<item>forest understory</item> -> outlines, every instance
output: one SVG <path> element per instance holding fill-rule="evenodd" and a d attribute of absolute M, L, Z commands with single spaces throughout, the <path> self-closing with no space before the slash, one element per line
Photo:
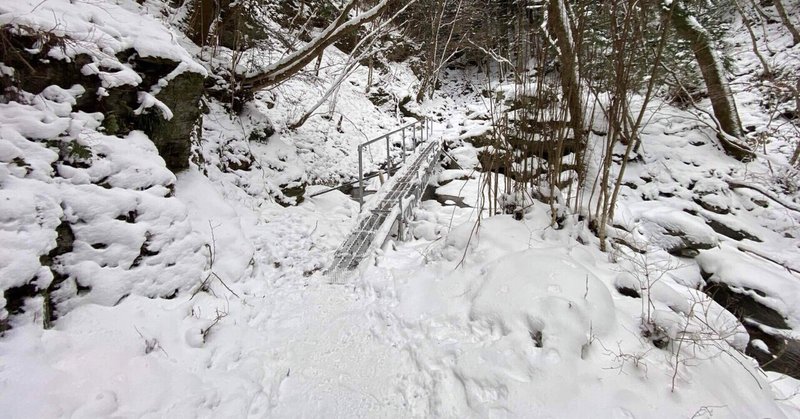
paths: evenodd
<path fill-rule="evenodd" d="M 247 0 L 234 2 L 202 0 L 12 0 L 0 4 L 0 404 L 0 416 L 12 418 L 101 417 L 799 417 L 800 413 L 800 13 L 798 1 L 582 0 Z M 417 120 L 426 121 L 443 150 L 418 205 L 399 230 L 374 245 L 355 271 L 330 272 L 333 255 L 363 218 L 379 196 L 422 137 L 408 130 L 366 147 L 360 163 L 358 145 Z M 367 179 L 364 191 L 358 188 L 359 169 Z"/>

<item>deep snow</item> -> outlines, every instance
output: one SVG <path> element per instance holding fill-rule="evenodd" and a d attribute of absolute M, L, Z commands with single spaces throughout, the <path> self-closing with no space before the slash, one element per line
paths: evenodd
<path fill-rule="evenodd" d="M 631 232 L 630 241 L 646 243 L 647 254 L 600 253 L 595 237 L 577 216 L 567 216 L 561 229 L 551 227 L 550 207 L 534 202 L 521 221 L 479 210 L 483 196 L 476 149 L 463 140 L 489 132 L 489 107 L 478 93 L 485 77 L 472 69 L 447 71 L 443 90 L 418 111 L 443 116 L 436 132 L 454 145 L 451 154 L 463 169 L 440 172 L 436 193 L 462 197 L 466 207 L 423 201 L 412 224 L 415 240 L 388 244 L 344 285 L 331 284 L 322 272 L 358 217 L 358 203 L 336 191 L 287 207 L 278 204 L 284 186 L 302 182 L 329 183 L 354 178 L 356 144 L 404 121 L 391 106 L 376 107 L 365 97 L 366 69 L 360 68 L 341 86 L 336 104 L 293 133 L 284 128 L 320 96 L 347 56 L 331 49 L 319 80 L 293 80 L 259 96 L 240 118 L 231 118 L 218 102 L 210 101 L 201 142 L 194 151 L 204 162 L 176 176 L 168 172 L 150 140 L 137 131 L 122 139 L 97 132 L 101 116 L 70 112 L 80 88 L 54 89 L 0 105 L 0 283 L 5 290 L 36 276 L 41 286 L 51 279 L 38 260 L 53 247 L 60 217 L 80 221 L 74 248 L 62 269 L 90 292 L 71 287 L 67 309 L 50 330 L 41 329 L 40 301 L 32 301 L 0 340 L 0 411 L 4 417 L 655 417 L 797 417 L 800 413 L 800 381 L 760 370 L 754 360 L 737 352 L 747 344 L 746 332 L 733 315 L 696 289 L 705 271 L 733 285 L 762 290 L 761 303 L 786 315 L 795 334 L 800 327 L 798 276 L 773 263 L 738 250 L 743 246 L 798 269 L 798 216 L 751 191 L 729 188 L 726 179 L 752 181 L 791 200 L 778 181 L 792 174 L 781 168 L 792 142 L 784 139 L 765 145 L 776 160 L 771 168 L 761 160 L 746 166 L 720 154 L 710 130 L 689 113 L 658 103 L 646 129 L 641 161 L 628 169 L 623 193 L 614 223 Z M 154 49 L 197 71 L 206 71 L 184 39 L 131 1 L 112 5 L 122 19 L 108 19 L 95 3 L 81 9 L 54 0 L 78 24 L 67 28 L 94 35 L 86 21 L 105 28 L 101 44 L 80 47 L 109 54 L 130 46 Z M 92 153 L 89 166 L 51 165 L 59 156 L 38 139 L 55 137 L 79 143 Z M 383 77 L 382 87 L 398 98 L 412 92 L 417 81 L 407 66 L 395 63 Z M 695 259 L 677 258 L 664 251 L 675 244 L 675 229 L 710 247 Z M 768 119 L 752 91 L 736 92 L 744 122 L 763 126 Z M 714 232 L 702 218 L 722 220 L 764 240 L 737 242 Z M 674 344 L 662 349 L 641 335 L 641 319 L 647 315 Z M 280 131 L 265 144 L 247 142 L 246 133 L 269 120 Z M 254 157 L 252 171 L 224 170 L 227 162 Z M 0 6 L 0 17 L 36 6 L 19 2 Z M 746 41 L 739 46 L 742 74 L 752 62 Z M 26 24 L 47 25 L 51 13 L 27 15 Z M 652 299 L 651 305 L 616 291 L 624 286 Z M 367 171 L 377 168 L 386 150 L 377 149 L 367 162 Z M 134 263 L 145 245 L 159 254 Z M 798 47 L 775 59 L 791 64 Z M 696 201 L 730 211 L 716 215 Z M 315 184 L 306 194 L 326 188 Z"/>

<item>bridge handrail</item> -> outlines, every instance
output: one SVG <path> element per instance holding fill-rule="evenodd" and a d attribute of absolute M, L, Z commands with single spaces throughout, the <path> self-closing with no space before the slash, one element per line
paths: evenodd
<path fill-rule="evenodd" d="M 421 118 L 399 127 L 394 130 L 374 138 L 358 145 L 359 189 L 359 203 L 362 208 L 364 204 L 364 187 L 363 164 L 363 149 L 372 144 L 385 139 L 386 143 L 386 166 L 387 174 L 391 177 L 391 170 L 392 162 L 390 152 L 390 145 L 389 140 L 392 135 L 402 132 L 403 154 L 403 160 L 405 161 L 406 152 L 405 141 L 405 129 L 412 129 L 415 148 L 417 144 L 416 139 L 416 130 L 420 129 L 420 140 L 423 141 L 430 138 L 432 127 L 432 121 L 428 118 Z"/>
<path fill-rule="evenodd" d="M 399 127 L 394 130 L 374 138 L 363 143 L 359 144 L 359 147 L 363 147 L 381 140 L 392 135 L 405 130 L 421 123 L 424 123 L 428 121 L 427 117 L 420 120 L 418 119 Z"/>
<path fill-rule="evenodd" d="M 437 168 L 437 157 L 442 153 L 443 139 L 438 138 L 424 142 L 422 147 L 418 147 L 407 157 L 411 163 L 398 168 L 397 172 L 382 186 L 374 197 L 365 204 L 357 220 L 355 229 L 335 252 L 331 265 L 326 271 L 334 283 L 341 283 L 343 276 L 358 268 L 366 257 L 386 240 L 395 226 L 398 240 L 405 240 L 407 234 L 411 233 L 409 222 L 424 193 L 429 180 Z"/>

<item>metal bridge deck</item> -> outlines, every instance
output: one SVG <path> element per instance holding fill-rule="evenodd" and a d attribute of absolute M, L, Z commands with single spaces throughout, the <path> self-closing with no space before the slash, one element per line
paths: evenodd
<path fill-rule="evenodd" d="M 430 141 L 421 144 L 410 158 L 414 159 L 391 178 L 365 207 L 356 227 L 334 254 L 333 261 L 327 273 L 333 277 L 333 282 L 340 282 L 347 273 L 356 270 L 373 249 L 383 244 L 397 220 L 403 221 L 420 199 L 442 149 L 441 141 Z"/>

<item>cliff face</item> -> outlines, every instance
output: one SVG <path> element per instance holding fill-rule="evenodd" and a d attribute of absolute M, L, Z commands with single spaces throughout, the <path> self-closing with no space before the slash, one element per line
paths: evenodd
<path fill-rule="evenodd" d="M 155 297 L 171 296 L 197 283 L 207 259 L 201 239 L 191 231 L 183 205 L 172 197 L 176 179 L 173 173 L 188 168 L 192 140 L 202 123 L 199 104 L 206 72 L 183 47 L 172 41 L 174 34 L 156 19 L 140 14 L 135 3 L 74 5 L 66 1 L 53 1 L 39 8 L 22 1 L 6 5 L 0 11 L 4 47 L 2 59 L 2 147 L 3 240 L 2 287 L 5 297 L 4 329 L 10 326 L 9 314 L 40 312 L 45 327 L 72 308 L 89 302 L 112 305 L 132 293 Z"/>
<path fill-rule="evenodd" d="M 102 131 L 107 134 L 123 136 L 134 130 L 141 130 L 153 141 L 169 169 L 175 172 L 188 168 L 190 153 L 190 138 L 201 122 L 200 98 L 203 93 L 205 74 L 201 66 L 190 69 L 188 64 L 169 58 L 144 55 L 132 47 L 110 55 L 90 50 L 81 50 L 73 46 L 76 41 L 67 35 L 61 36 L 24 26 L 7 25 L 3 29 L 3 36 L 8 45 L 3 63 L 14 70 L 0 78 L 7 100 L 13 100 L 19 91 L 38 95 L 46 88 L 53 85 L 66 89 L 79 85 L 85 90 L 76 100 L 72 110 L 90 113 L 101 113 L 103 117 Z"/>

